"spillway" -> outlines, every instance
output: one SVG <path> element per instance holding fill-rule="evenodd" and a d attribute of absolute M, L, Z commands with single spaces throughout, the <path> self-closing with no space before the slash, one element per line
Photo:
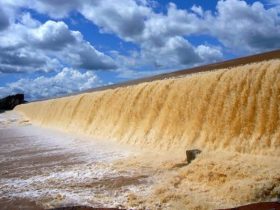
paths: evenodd
<path fill-rule="evenodd" d="M 213 150 L 236 151 L 242 153 L 280 155 L 280 59 L 271 59 L 271 60 L 253 63 L 235 67 L 188 75 L 177 78 L 172 78 L 144 83 L 61 98 L 35 102 L 18 106 L 16 110 L 21 112 L 33 122 L 46 127 L 53 127 L 67 131 L 85 134 L 100 139 L 112 139 L 122 143 L 132 144 L 138 147 L 182 152 L 187 149 L 198 148 L 205 150 Z"/>

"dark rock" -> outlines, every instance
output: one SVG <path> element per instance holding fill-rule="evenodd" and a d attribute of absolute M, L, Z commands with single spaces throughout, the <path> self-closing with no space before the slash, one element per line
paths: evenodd
<path fill-rule="evenodd" d="M 14 95 L 11 95 L 4 98 L 0 99 L 0 110 L 11 110 L 16 106 L 23 103 L 27 103 L 26 102 L 24 99 L 24 94 L 18 94 Z"/>
<path fill-rule="evenodd" d="M 186 160 L 188 164 L 192 162 L 190 161 L 193 161 L 197 156 L 197 155 L 201 153 L 201 150 L 197 149 L 192 149 L 194 150 L 186 150 Z"/>

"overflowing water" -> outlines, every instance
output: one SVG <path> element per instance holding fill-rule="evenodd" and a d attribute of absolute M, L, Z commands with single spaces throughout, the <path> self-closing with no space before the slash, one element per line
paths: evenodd
<path fill-rule="evenodd" d="M 280 59 L 275 59 L 231 68 L 140 84 L 56 99 L 36 102 L 18 106 L 15 110 L 25 115 L 25 120 L 19 121 L 12 116 L 0 121 L 0 142 L 1 170 L 0 174 L 1 198 L 31 198 L 46 207 L 83 204 L 93 206 L 113 207 L 120 206 L 139 209 L 213 209 L 231 207 L 252 202 L 269 201 L 280 196 Z M 185 149 L 199 149 L 203 152 L 189 165 L 184 162 Z M 35 124 L 45 128 L 40 128 L 27 123 Z M 63 132 L 53 132 L 53 128 Z"/>
<path fill-rule="evenodd" d="M 195 147 L 206 150 L 220 149 L 245 153 L 280 155 L 280 96 L 280 60 L 271 60 L 237 67 L 192 75 L 185 77 L 157 81 L 114 89 L 51 100 L 22 105 L 16 108 L 27 116 L 31 121 L 42 125 L 85 134 L 102 139 L 113 139 L 120 142 L 135 144 L 139 147 L 165 149 L 182 152 L 186 149 Z"/>

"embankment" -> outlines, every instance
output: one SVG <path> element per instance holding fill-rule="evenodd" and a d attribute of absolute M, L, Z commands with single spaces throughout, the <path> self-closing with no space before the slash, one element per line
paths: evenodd
<path fill-rule="evenodd" d="M 143 83 L 126 87 L 122 87 L 56 99 L 35 102 L 18 106 L 16 110 L 21 112 L 32 121 L 43 126 L 59 128 L 68 131 L 85 134 L 102 139 L 113 139 L 120 142 L 136 145 L 140 147 L 164 150 L 168 149 L 181 152 L 188 148 L 200 148 L 204 150 L 211 150 L 222 149 L 226 151 L 235 151 L 244 153 L 280 155 L 280 59 L 271 59 L 273 60 L 258 62 L 236 67 L 188 75 L 178 78 L 173 78 Z"/>

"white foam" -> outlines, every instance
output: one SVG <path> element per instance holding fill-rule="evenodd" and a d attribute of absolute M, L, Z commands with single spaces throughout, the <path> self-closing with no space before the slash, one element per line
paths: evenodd
<path fill-rule="evenodd" d="M 19 126 L 19 122 L 16 126 L 12 126 L 1 130 L 0 145 L 0 164 L 3 164 L 5 173 L 0 176 L 0 187 L 1 185 L 0 197 L 20 197 L 32 199 L 40 202 L 46 206 L 82 205 L 115 207 L 124 203 L 129 192 L 144 191 L 148 189 L 145 183 L 136 186 L 130 185 L 121 185 L 117 189 L 111 188 L 110 184 L 111 180 L 140 175 L 135 171 L 118 171 L 112 166 L 112 161 L 119 160 L 133 155 L 137 152 L 132 149 L 128 149 L 113 142 L 107 141 L 100 141 L 81 136 L 75 136 L 48 129 L 42 128 L 32 125 Z"/>

